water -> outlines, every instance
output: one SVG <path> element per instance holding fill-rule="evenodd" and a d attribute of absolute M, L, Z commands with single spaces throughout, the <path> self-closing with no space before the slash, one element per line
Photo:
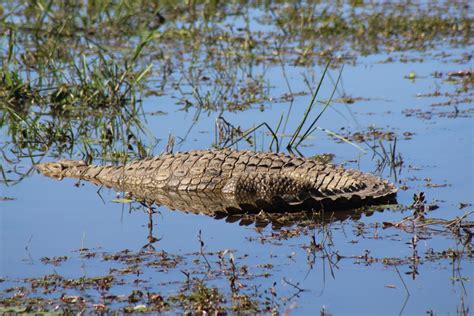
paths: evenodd
<path fill-rule="evenodd" d="M 473 277 L 472 252 L 457 259 L 448 258 L 428 259 L 428 253 L 463 248 L 462 242 L 452 234 L 421 228 L 415 234 L 408 229 L 382 228 L 382 222 L 395 223 L 412 214 L 411 210 L 385 210 L 323 226 L 316 223 L 273 230 L 270 225 L 262 229 L 200 215 L 159 207 L 155 215 L 152 235 L 160 240 L 153 244 L 156 250 L 183 257 L 176 267 L 164 270 L 143 266 L 141 275 L 125 274 L 126 284 L 112 286 L 111 293 L 127 295 L 135 288 L 170 295 L 178 292 L 186 277 L 180 270 L 197 272 L 194 277 L 226 294 L 230 292 L 228 275 L 207 273 L 204 257 L 199 254 L 200 244 L 198 236 L 201 231 L 206 253 L 228 250 L 223 259 L 229 263 L 231 252 L 238 267 L 246 266 L 250 274 L 242 273 L 239 280 L 244 293 L 258 292 L 257 297 L 282 313 L 305 315 L 324 310 L 334 315 L 356 314 L 367 315 L 393 314 L 418 315 L 430 311 L 440 315 L 460 313 L 462 306 L 472 308 Z M 399 62 L 400 53 L 359 56 L 355 64 L 345 66 L 337 96 L 363 97 L 352 104 L 334 103 L 322 116 L 319 126 L 341 134 L 367 131 L 369 125 L 394 133 L 398 136 L 396 151 L 404 160 L 395 177 L 388 167 L 380 175 L 408 189 L 399 191 L 397 199 L 401 205 L 411 205 L 413 193 L 424 192 L 429 203 L 434 202 L 439 208 L 425 215 L 430 218 L 451 220 L 472 210 L 472 205 L 459 209 L 459 203 L 474 204 L 474 133 L 472 101 L 457 105 L 462 115 L 450 117 L 438 116 L 440 112 L 455 113 L 454 106 L 432 107 L 431 103 L 457 99 L 443 96 L 447 92 L 452 93 L 461 86 L 446 83 L 447 72 L 472 69 L 472 60 L 455 61 L 473 47 L 455 48 L 440 46 L 428 52 L 409 52 L 404 54 L 410 58 L 424 57 L 424 62 Z M 20 279 L 55 274 L 71 278 L 108 275 L 110 267 L 124 267 L 120 263 L 105 261 L 99 256 L 86 260 L 78 250 L 84 247 L 98 253 L 112 253 L 127 249 L 138 253 L 148 242 L 149 228 L 147 211 L 137 203 L 131 204 L 137 209 L 131 212 L 129 204 L 114 203 L 118 193 L 104 188 L 97 194 L 98 187 L 68 179 L 56 181 L 33 172 L 16 186 L 1 186 L 0 196 L 15 198 L 11 201 L 1 201 L 0 278 L 8 280 L 0 285 L 0 290 L 16 285 Z M 175 104 L 178 91 L 161 96 L 145 98 L 142 105 L 146 113 L 162 111 L 167 115 L 146 115 L 146 128 L 160 140 L 157 153 L 164 148 L 169 132 L 183 139 L 192 125 L 185 142 L 176 146 L 181 150 L 209 148 L 215 140 L 214 122 L 221 115 L 234 125 L 249 128 L 264 121 L 275 127 L 283 113 L 285 119 L 291 102 L 261 101 L 245 111 L 202 112 L 197 122 L 193 123 L 194 107 L 188 112 L 181 111 Z M 377 159 L 366 144 L 360 144 L 368 153 L 362 154 L 356 147 L 337 141 L 319 130 L 300 150 L 308 156 L 324 153 L 335 153 L 335 162 L 368 172 L 377 172 Z M 252 69 L 253 77 L 264 76 L 274 100 L 289 91 L 281 67 L 273 65 L 266 67 L 260 65 Z M 318 79 L 323 70 L 318 66 L 297 66 L 289 64 L 284 67 L 293 92 L 308 91 L 303 75 Z M 311 99 L 310 94 L 295 97 L 285 134 L 292 134 Z M 256 149 L 266 151 L 271 138 L 258 130 Z M 405 115 L 407 108 L 433 112 L 431 119 Z M 67 256 L 68 260 L 56 266 L 40 262 L 43 257 Z M 326 80 L 319 100 L 327 100 L 334 85 Z M 213 269 L 219 268 L 217 255 L 207 254 Z M 99 291 L 91 290 L 91 302 L 101 301 Z M 421 262 L 416 263 L 412 241 L 416 234 L 416 250 Z M 27 159 L 17 166 L 25 171 L 32 166 Z M 313 251 L 309 250 L 313 235 L 320 249 Z M 437 97 L 418 97 L 435 91 L 442 93 Z M 146 280 L 144 287 L 132 282 L 135 278 Z M 453 54 L 447 58 L 435 57 L 438 52 Z M 329 74 L 335 80 L 339 69 L 332 69 Z M 410 72 L 416 72 L 416 80 L 406 79 Z M 435 71 L 443 73 L 442 79 L 432 76 Z M 393 62 L 381 63 L 389 56 L 395 57 Z M 472 100 L 472 82 L 466 95 Z M 404 137 L 403 132 L 413 133 L 411 140 Z M 239 149 L 254 147 L 240 142 Z M 382 141 L 386 149 L 394 142 Z M 446 186 L 429 188 L 428 183 Z M 72 296 L 85 293 L 73 290 Z M 401 260 L 398 265 L 389 260 Z"/>

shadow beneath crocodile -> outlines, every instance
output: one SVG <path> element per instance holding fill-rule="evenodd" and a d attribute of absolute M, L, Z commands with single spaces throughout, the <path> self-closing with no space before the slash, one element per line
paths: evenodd
<path fill-rule="evenodd" d="M 357 220 L 363 215 L 370 216 L 376 211 L 383 211 L 384 207 L 380 205 L 365 206 L 357 205 L 357 199 L 346 203 L 339 203 L 333 205 L 329 202 L 317 203 L 309 198 L 297 203 L 289 203 L 280 198 L 275 198 L 270 201 L 260 200 L 251 195 L 242 196 L 228 195 L 216 192 L 186 191 L 174 191 L 152 188 L 123 185 L 119 187 L 106 185 L 116 191 L 126 192 L 125 196 L 147 205 L 163 206 L 171 210 L 176 210 L 188 213 L 201 214 L 231 223 L 238 223 L 243 226 L 254 225 L 258 228 L 262 228 L 271 224 L 273 229 L 278 229 L 296 224 L 318 224 L 344 220 L 348 219 Z M 378 200 L 379 203 L 392 204 L 396 203 L 395 195 L 384 200 Z M 363 205 L 368 201 L 364 201 Z"/>
<path fill-rule="evenodd" d="M 288 213 L 270 213 L 262 212 L 258 214 L 234 214 L 218 213 L 213 215 L 213 218 L 220 220 L 224 220 L 229 223 L 237 223 L 241 226 L 248 226 L 253 225 L 257 228 L 264 228 L 270 225 L 273 230 L 279 230 L 286 227 L 290 227 L 296 225 L 308 227 L 340 221 L 344 221 L 348 219 L 353 220 L 361 219 L 362 215 L 371 216 L 374 212 L 378 211 L 382 212 L 385 208 L 374 206 L 369 208 L 361 208 L 353 210 L 335 211 L 303 211 Z"/>

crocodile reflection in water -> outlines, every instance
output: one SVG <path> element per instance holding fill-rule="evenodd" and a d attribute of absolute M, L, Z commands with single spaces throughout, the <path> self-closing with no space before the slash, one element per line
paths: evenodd
<path fill-rule="evenodd" d="M 121 188 L 112 188 L 115 190 L 124 192 L 124 198 L 131 199 L 141 203 L 147 209 L 148 217 L 148 226 L 147 244 L 142 247 L 155 250 L 154 244 L 160 240 L 154 236 L 153 216 L 155 213 L 154 206 L 163 207 L 171 210 L 208 216 L 215 219 L 244 226 L 253 226 L 257 229 L 268 227 L 278 232 L 282 229 L 294 227 L 296 225 L 300 227 L 311 228 L 340 221 L 351 220 L 357 221 L 363 216 L 370 216 L 376 212 L 384 211 L 384 206 L 363 207 L 355 209 L 342 209 L 334 211 L 326 210 L 314 211 L 291 207 L 279 209 L 279 211 L 267 212 L 255 208 L 256 202 L 249 199 L 242 204 L 221 194 L 200 192 L 171 192 L 159 189 L 145 189 L 135 186 L 126 186 Z"/>
<path fill-rule="evenodd" d="M 125 186 L 113 189 L 126 192 L 125 197 L 141 202 L 145 205 L 150 207 L 154 204 L 158 206 L 162 206 L 168 209 L 189 213 L 206 215 L 218 220 L 223 220 L 229 223 L 237 223 L 242 226 L 246 226 L 253 225 L 257 228 L 263 228 L 271 224 L 272 229 L 276 230 L 297 224 L 302 225 L 322 224 L 337 221 L 343 221 L 347 219 L 357 220 L 363 215 L 368 216 L 372 215 L 375 211 L 383 211 L 382 207 L 375 206 L 352 209 L 341 209 L 337 210 L 331 209 L 315 211 L 302 207 L 302 205 L 295 206 L 289 205 L 282 205 L 278 209 L 276 205 L 254 200 L 249 197 L 245 200 L 232 199 L 227 196 L 213 192 L 196 192 L 176 191 L 172 192 L 160 189 L 144 189 L 134 186 Z M 270 207 L 270 210 L 264 207 Z"/>

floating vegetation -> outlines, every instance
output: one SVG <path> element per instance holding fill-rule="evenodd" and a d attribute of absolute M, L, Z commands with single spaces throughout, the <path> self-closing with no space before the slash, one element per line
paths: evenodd
<path fill-rule="evenodd" d="M 358 132 L 350 133 L 352 132 L 343 133 L 345 129 L 341 132 L 346 138 L 359 143 L 367 142 L 371 142 L 379 140 L 393 141 L 397 138 L 412 139 L 414 133 L 410 132 L 404 132 L 399 135 L 393 131 L 387 131 L 382 128 L 373 126 L 369 126 L 366 132 Z"/>
<path fill-rule="evenodd" d="M 92 150 L 86 140 L 105 145 L 113 141 L 122 144 L 118 150 L 124 152 L 131 144 L 131 139 L 138 139 L 134 150 L 144 156 L 143 146 L 150 143 L 141 139 L 140 96 L 161 95 L 171 88 L 179 94 L 171 94 L 184 111 L 192 107 L 209 110 L 244 110 L 255 105 L 269 102 L 271 90 L 265 79 L 265 71 L 256 74 L 251 70 L 255 65 L 264 64 L 264 69 L 284 63 L 325 63 L 329 59 L 340 61 L 348 42 L 352 50 L 364 54 L 377 53 L 383 46 L 385 50 L 423 49 L 446 38 L 455 45 L 468 43 L 472 18 L 465 13 L 463 4 L 446 2 L 433 8 L 411 3 L 362 5 L 358 3 L 327 5 L 314 2 L 280 6 L 254 3 L 250 6 L 235 2 L 220 4 L 199 1 L 188 4 L 170 4 L 157 1 L 144 5 L 143 1 L 100 4 L 92 2 L 79 2 L 74 5 L 28 1 L 22 5 L 10 0 L 2 5 L 0 21 L 3 29 L 0 92 L 2 111 L 1 126 L 7 127 L 13 142 L 21 148 L 26 144 L 39 152 L 54 148 L 71 153 L 70 144 L 87 142 L 82 151 L 85 156 Z M 249 25 L 252 10 L 264 9 L 270 13 L 256 17 L 254 23 L 279 31 L 255 32 Z M 237 28 L 219 23 L 229 17 L 242 17 L 246 23 Z M 146 81 L 151 77 L 158 82 L 159 92 Z M 455 74 L 468 79 L 468 72 Z M 203 19 L 202 23 L 193 23 L 198 16 Z M 103 151 L 102 155 L 109 159 L 115 158 Z M 289 145 L 297 145 L 294 135 Z M 127 130 L 118 127 L 129 124 Z"/>
<path fill-rule="evenodd" d="M 472 5 L 467 1 L 329 1 L 185 1 L 143 0 L 83 1 L 7 0 L 0 3 L 0 181 L 2 186 L 0 217 L 5 220 L 5 273 L 0 275 L 0 314 L 16 313 L 113 314 L 166 313 L 203 314 L 287 314 L 320 311 L 320 315 L 356 313 L 393 314 L 394 303 L 402 298 L 400 314 L 469 314 L 472 287 L 473 233 L 469 141 L 473 114 Z M 163 152 L 213 147 L 250 148 L 261 151 L 289 151 L 327 163 L 335 162 L 389 176 L 399 185 L 401 205 L 337 212 L 324 209 L 318 212 L 233 214 L 202 211 L 217 209 L 216 198 L 199 204 L 195 195 L 186 200 L 191 215 L 169 211 L 165 205 L 178 207 L 176 198 L 161 206 L 147 203 L 149 196 L 135 200 L 130 193 L 108 199 L 116 203 L 87 202 L 75 187 L 67 188 L 67 203 L 60 203 L 64 191 L 50 193 L 33 174 L 32 166 L 46 159 L 71 158 L 110 165 Z M 107 238 L 88 241 L 92 248 L 74 246 L 73 231 L 84 236 L 96 227 Z M 120 222 L 108 221 L 112 213 L 98 212 L 100 208 L 121 209 Z M 357 290 L 371 290 L 370 301 L 359 299 Z M 340 152 L 340 144 L 350 144 L 355 153 Z M 141 214 L 149 221 L 132 228 Z M 445 297 L 442 303 L 425 297 Z"/>
<path fill-rule="evenodd" d="M 41 262 L 46 265 L 53 264 L 58 272 L 66 261 L 80 259 L 94 264 L 99 260 L 107 262 L 111 267 L 107 274 L 95 276 L 66 277 L 56 272 L 39 277 L 16 280 L 6 279 L 1 281 L 11 285 L 0 292 L 1 312 L 98 312 L 102 313 L 117 312 L 133 313 L 170 312 L 211 313 L 230 313 L 235 312 L 260 313 L 275 312 L 289 306 L 294 298 L 307 290 L 284 277 L 282 281 L 285 287 L 276 282 L 265 288 L 257 289 L 256 283 L 266 279 L 272 280 L 282 263 L 281 259 L 269 257 L 268 262 L 250 265 L 248 256 L 241 250 L 206 251 L 206 242 L 200 231 L 197 237 L 198 250 L 191 253 L 172 254 L 162 250 L 158 251 L 146 247 L 139 251 L 124 250 L 112 253 L 82 248 L 70 255 L 51 258 L 42 258 Z M 351 262 L 355 265 L 381 265 L 403 271 L 412 278 L 418 278 L 420 266 L 429 262 L 451 261 L 455 263 L 474 256 L 472 245 L 474 222 L 469 219 L 474 213 L 470 211 L 459 217 L 449 220 L 437 219 L 431 215 L 436 208 L 427 202 L 424 193 L 414 195 L 412 205 L 405 208 L 413 213 L 399 221 L 367 224 L 356 221 L 339 221 L 328 213 L 326 221 L 317 220 L 315 214 L 305 217 L 300 214 L 268 214 L 275 223 L 289 221 L 286 226 L 274 226 L 271 232 L 249 237 L 247 241 L 268 244 L 275 244 L 309 235 L 310 241 L 299 246 L 306 255 L 307 265 L 311 270 L 319 259 L 334 269 L 343 262 Z M 368 250 L 361 254 L 345 254 L 332 239 L 331 234 L 338 229 L 352 230 L 353 243 L 368 239 L 382 241 L 395 238 L 402 242 L 408 239 L 407 255 L 399 257 L 377 257 Z M 455 239 L 458 247 L 436 250 L 419 242 L 441 234 Z M 460 268 L 456 265 L 457 283 L 470 281 L 462 277 Z"/>

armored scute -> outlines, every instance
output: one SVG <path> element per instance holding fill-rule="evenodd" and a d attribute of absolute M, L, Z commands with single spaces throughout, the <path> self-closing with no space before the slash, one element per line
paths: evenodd
<path fill-rule="evenodd" d="M 247 211 L 251 210 L 284 211 L 295 209 L 310 209 L 314 210 L 327 208 L 340 209 L 356 208 L 367 205 L 393 202 L 397 191 L 394 185 L 373 175 L 331 164 L 322 163 L 312 159 L 295 157 L 282 154 L 247 151 L 217 150 L 200 150 L 173 154 L 167 154 L 135 161 L 121 166 L 101 166 L 89 165 L 82 161 L 65 160 L 37 165 L 37 169 L 45 175 L 60 179 L 65 177 L 81 179 L 130 193 L 137 199 L 151 201 L 173 207 L 177 203 L 185 201 L 193 206 L 193 202 L 202 201 L 203 197 L 210 200 L 201 207 L 210 207 L 215 203 L 219 211 Z"/>

